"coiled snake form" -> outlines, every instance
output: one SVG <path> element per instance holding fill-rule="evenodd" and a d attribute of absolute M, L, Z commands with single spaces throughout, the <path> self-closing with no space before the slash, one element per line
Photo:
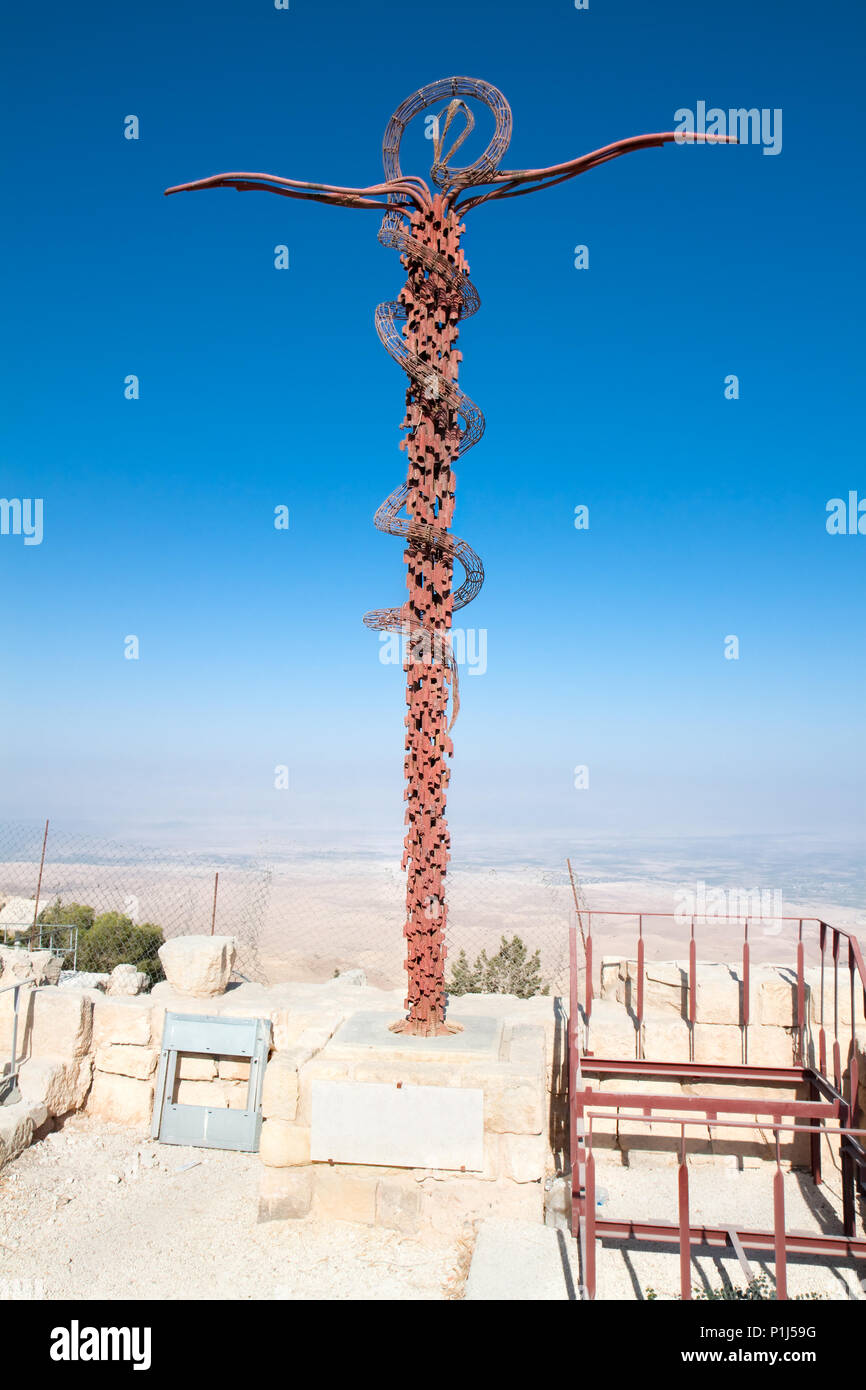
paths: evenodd
<path fill-rule="evenodd" d="M 378 240 L 399 253 L 408 278 L 398 300 L 378 305 L 375 326 L 383 346 L 408 377 L 404 422 L 407 477 L 376 510 L 375 527 L 405 540 L 409 598 L 400 606 L 366 613 L 363 622 L 375 631 L 399 634 L 403 641 L 407 707 L 405 753 L 406 806 L 403 866 L 406 870 L 407 1016 L 392 1027 L 426 1036 L 460 1030 L 445 1021 L 445 877 L 450 845 L 445 813 L 452 726 L 459 707 L 457 666 L 451 644 L 452 615 L 477 596 L 485 575 L 476 551 L 451 531 L 455 486 L 453 463 L 482 438 L 485 419 L 456 383 L 461 355 L 456 348 L 460 321 L 477 312 L 480 303 L 460 247 L 463 215 L 483 203 L 521 195 L 562 182 L 630 151 L 676 142 L 724 142 L 730 138 L 672 132 L 632 137 L 547 169 L 503 171 L 498 167 L 511 139 L 511 111 L 501 91 L 481 80 L 453 76 L 423 87 L 400 105 L 387 126 L 383 144 L 384 180 L 362 189 L 298 181 L 261 173 L 227 173 L 167 189 L 167 194 L 218 187 L 264 191 L 351 208 L 385 210 Z M 430 188 L 422 178 L 402 174 L 399 155 L 403 133 L 415 116 L 444 101 L 444 110 L 426 120 L 434 151 Z M 463 168 L 452 167 L 451 159 L 475 125 L 466 97 L 482 103 L 494 117 L 494 133 L 482 156 Z M 451 589 L 455 561 L 464 574 L 458 589 Z M 444 153 L 446 138 L 457 120 L 463 124 Z"/>

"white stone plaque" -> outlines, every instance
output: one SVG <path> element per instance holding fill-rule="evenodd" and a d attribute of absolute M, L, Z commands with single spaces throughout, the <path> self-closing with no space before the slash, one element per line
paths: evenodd
<path fill-rule="evenodd" d="M 483 1167 L 483 1093 L 481 1089 L 341 1081 L 313 1081 L 312 1086 L 311 1160 L 399 1167 L 481 1171 Z"/>

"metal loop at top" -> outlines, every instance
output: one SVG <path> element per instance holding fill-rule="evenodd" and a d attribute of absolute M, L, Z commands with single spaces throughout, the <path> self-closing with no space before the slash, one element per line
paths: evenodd
<path fill-rule="evenodd" d="M 431 172 L 432 181 L 441 189 L 457 189 L 485 181 L 497 168 L 509 145 L 512 126 L 511 110 L 503 94 L 488 82 L 467 77 L 450 77 L 430 84 L 415 92 L 402 103 L 389 121 L 383 141 L 383 162 L 386 180 L 402 178 L 399 156 L 400 144 L 406 127 L 416 115 L 442 100 L 458 97 L 472 97 L 486 105 L 495 117 L 495 131 L 484 153 L 473 163 L 468 166 L 453 168 L 446 163 L 434 163 Z"/>

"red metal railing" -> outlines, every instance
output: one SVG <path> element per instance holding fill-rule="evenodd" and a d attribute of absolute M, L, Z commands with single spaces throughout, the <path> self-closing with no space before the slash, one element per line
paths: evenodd
<path fill-rule="evenodd" d="M 866 1137 L 866 1130 L 846 1127 L 829 1132 L 816 1126 L 772 1124 L 775 1146 L 775 1167 L 773 1175 L 773 1232 L 747 1230 L 733 1226 L 693 1225 L 690 1218 L 690 1191 L 686 1131 L 688 1125 L 704 1127 L 706 1120 L 685 1118 L 680 1115 L 653 1115 L 651 1121 L 642 1115 L 628 1116 L 629 1122 L 668 1122 L 681 1125 L 680 1158 L 677 1167 L 677 1222 L 643 1221 L 621 1221 L 599 1218 L 596 1209 L 595 1159 L 593 1150 L 592 1121 L 608 1117 L 605 1110 L 586 1111 L 587 1130 L 585 1240 L 584 1282 L 590 1299 L 596 1295 L 596 1238 L 635 1238 L 679 1245 L 681 1298 L 691 1299 L 691 1252 L 695 1245 L 732 1247 L 748 1280 L 754 1277 L 745 1250 L 774 1252 L 777 1299 L 787 1299 L 787 1257 L 789 1253 L 866 1258 L 866 1238 L 786 1232 L 784 1178 L 782 1167 L 780 1134 L 815 1133 L 857 1139 Z M 757 1120 L 714 1120 L 713 1127 L 751 1127 L 762 1131 L 769 1127 Z"/>
<path fill-rule="evenodd" d="M 859 1022 L 866 1018 L 866 970 L 858 940 L 848 931 L 811 918 L 778 918 L 773 920 L 796 923 L 795 1051 L 790 1067 L 756 1065 L 748 1062 L 752 966 L 749 935 L 750 918 L 713 916 L 712 921 L 740 922 L 743 926 L 740 1010 L 743 1061 L 737 1065 L 695 1062 L 695 1032 L 698 1021 L 697 913 L 689 921 L 688 969 L 683 1013 L 688 1025 L 689 1058 L 674 1062 L 644 1057 L 646 954 L 644 920 L 671 917 L 671 913 L 584 911 L 585 977 L 583 1016 L 589 1042 L 593 1007 L 593 917 L 637 918 L 635 1010 L 636 1056 L 632 1058 L 599 1057 L 580 1046 L 580 997 L 577 931 L 570 933 L 569 1104 L 574 1233 L 579 1239 L 588 1297 L 595 1297 L 595 1238 L 668 1240 L 679 1243 L 683 1298 L 692 1296 L 686 1291 L 693 1244 L 730 1245 L 743 1262 L 745 1248 L 775 1251 L 778 1298 L 786 1297 L 786 1256 L 794 1251 L 866 1258 L 866 1239 L 856 1236 L 855 1173 L 866 1194 L 866 1130 L 854 1128 L 860 1074 L 854 1037 Z M 686 1158 L 686 1126 L 771 1130 L 775 1138 L 774 1230 L 766 1232 L 692 1226 L 689 1217 L 689 1182 Z M 603 1220 L 596 1213 L 592 1121 L 613 1112 L 627 1122 L 679 1124 L 681 1141 L 678 1181 L 678 1221 Z M 813 1180 L 821 1183 L 821 1139 L 832 1137 L 840 1143 L 844 1236 L 786 1233 L 780 1135 L 809 1134 Z M 727 1083 L 738 1090 L 729 1097 L 598 1091 L 589 1082 L 626 1078 Z M 820 960 L 817 1057 L 806 1057 L 806 933 L 811 926 Z M 850 1043 L 847 1072 L 843 1071 L 840 1032 L 840 973 L 847 965 L 850 1000 Z M 755 1082 L 809 1092 L 809 1099 L 769 1099 L 753 1095 Z M 827 1073 L 826 972 L 832 963 L 832 1077 Z"/>

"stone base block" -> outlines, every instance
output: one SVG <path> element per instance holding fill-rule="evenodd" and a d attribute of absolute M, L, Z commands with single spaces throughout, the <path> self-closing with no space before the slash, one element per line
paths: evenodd
<path fill-rule="evenodd" d="M 32 1141 L 35 1127 L 34 1122 L 34 1106 L 26 1101 L 22 1101 L 14 1105 L 0 1107 L 0 1169 L 6 1163 L 15 1159 Z"/>
<path fill-rule="evenodd" d="M 279 1119 L 270 1118 L 263 1121 L 259 1152 L 262 1163 L 272 1167 L 283 1167 L 304 1166 L 310 1164 L 310 1131 L 308 1127 L 296 1125 Z"/>
<path fill-rule="evenodd" d="M 309 1214 L 313 1197 L 313 1171 L 311 1167 L 288 1168 L 271 1168 L 263 1169 L 259 1190 L 258 1221 L 301 1219 Z"/>
<path fill-rule="evenodd" d="M 87 1112 L 102 1119 L 142 1130 L 149 1128 L 152 1116 L 154 1092 L 153 1081 L 135 1079 L 105 1072 L 96 1071 L 87 1104 Z"/>
<path fill-rule="evenodd" d="M 146 1046 L 159 1042 L 161 1038 L 152 1036 L 151 1003 L 145 998 L 108 997 L 100 994 L 93 999 L 93 1046 L 95 1050 L 105 1046 L 118 1045 Z"/>
<path fill-rule="evenodd" d="M 316 1215 L 325 1219 L 345 1220 L 370 1225 L 375 1224 L 376 1216 L 378 1177 L 375 1169 L 359 1168 L 348 1165 L 314 1165 L 314 1210 Z"/>
<path fill-rule="evenodd" d="M 60 1116 L 82 1108 L 91 1085 L 92 1061 L 90 1057 L 70 1058 L 32 1058 L 21 1064 L 19 1073 L 18 1084 L 22 1099 L 34 1105 L 41 1104 L 51 1116 Z"/>
<path fill-rule="evenodd" d="M 158 1048 L 124 1044 L 109 1044 L 99 1048 L 96 1053 L 95 1066 L 98 1071 L 116 1074 L 146 1081 L 155 1074 L 159 1058 Z"/>

